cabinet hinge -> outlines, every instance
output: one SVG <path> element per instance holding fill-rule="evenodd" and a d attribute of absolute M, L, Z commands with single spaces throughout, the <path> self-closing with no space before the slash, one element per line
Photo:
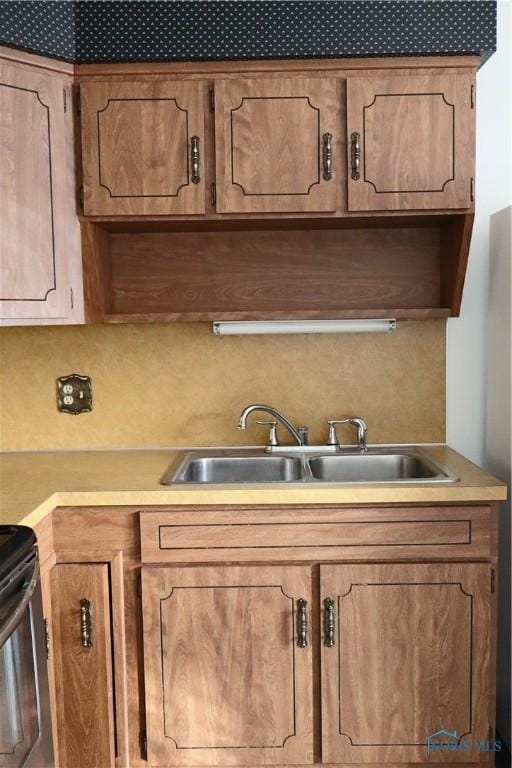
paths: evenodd
<path fill-rule="evenodd" d="M 71 309 L 75 308 L 74 307 L 74 298 L 73 289 L 74 288 L 70 287 L 70 299 Z"/>
<path fill-rule="evenodd" d="M 77 90 L 76 95 L 76 113 L 79 117 L 81 114 L 81 101 L 80 92 L 81 91 Z"/>
<path fill-rule="evenodd" d="M 136 590 L 137 596 L 138 598 L 142 598 L 142 580 L 140 572 L 137 577 Z"/>
<path fill-rule="evenodd" d="M 209 104 L 210 112 L 213 113 L 215 112 L 215 93 L 213 88 L 209 89 Z"/>
<path fill-rule="evenodd" d="M 84 208 L 84 189 L 82 185 L 79 188 L 79 204 L 81 209 L 83 210 Z"/>
<path fill-rule="evenodd" d="M 212 181 L 211 187 L 211 191 L 210 200 L 211 206 L 215 206 L 216 204 L 216 183 Z"/>
<path fill-rule="evenodd" d="M 48 619 L 45 618 L 44 621 L 45 644 L 46 652 L 46 659 L 49 659 L 50 653 L 50 641 L 49 624 Z"/>
<path fill-rule="evenodd" d="M 473 202 L 475 198 L 475 190 L 474 179 L 475 178 L 471 177 L 470 184 L 470 200 Z"/>
<path fill-rule="evenodd" d="M 67 93 L 65 88 L 63 88 L 63 97 L 64 113 L 68 112 L 67 111 Z"/>
<path fill-rule="evenodd" d="M 492 595 L 495 591 L 495 585 L 496 587 L 495 581 L 496 583 L 495 570 L 493 569 L 491 569 L 491 576 L 490 591 Z"/>
<path fill-rule="evenodd" d="M 470 104 L 472 110 L 474 107 L 474 98 L 475 88 L 474 84 L 471 84 L 470 93 Z"/>
<path fill-rule="evenodd" d="M 140 743 L 141 755 L 142 759 L 146 760 L 147 762 L 147 734 L 145 730 L 140 731 Z"/>

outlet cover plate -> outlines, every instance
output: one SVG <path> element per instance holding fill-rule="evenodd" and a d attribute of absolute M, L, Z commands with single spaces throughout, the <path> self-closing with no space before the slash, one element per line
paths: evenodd
<path fill-rule="evenodd" d="M 92 410 L 92 387 L 90 377 L 77 374 L 73 374 L 57 378 L 57 407 L 60 412 L 78 415 Z"/>

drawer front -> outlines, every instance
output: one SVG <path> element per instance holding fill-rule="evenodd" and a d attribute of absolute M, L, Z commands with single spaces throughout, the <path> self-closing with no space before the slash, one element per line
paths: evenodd
<path fill-rule="evenodd" d="M 447 506 L 443 507 L 302 508 L 298 509 L 246 508 L 178 508 L 161 511 L 142 511 L 140 515 L 142 562 L 200 562 L 294 560 L 354 559 L 371 556 L 380 559 L 410 559 L 413 550 L 415 559 L 450 558 L 486 558 L 490 556 L 490 507 Z"/>

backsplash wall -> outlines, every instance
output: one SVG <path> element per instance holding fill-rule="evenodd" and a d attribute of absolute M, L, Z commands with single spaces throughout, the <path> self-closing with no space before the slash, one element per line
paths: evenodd
<path fill-rule="evenodd" d="M 253 424 L 245 434 L 236 429 L 239 413 L 248 402 L 266 402 L 282 410 L 296 423 L 309 425 L 311 442 L 326 441 L 326 419 L 357 415 L 367 419 L 370 442 L 442 442 L 445 438 L 445 320 L 402 322 L 392 334 L 225 337 L 213 337 L 210 324 L 133 325 L 35 328 L 5 328 L 0 330 L 0 449 L 7 450 L 160 447 L 176 445 L 261 444 L 266 440 L 267 429 Z M 59 413 L 56 408 L 56 377 L 72 373 L 91 375 L 93 391 L 93 412 L 76 416 Z M 353 442 L 354 435 L 350 430 L 339 434 Z"/>

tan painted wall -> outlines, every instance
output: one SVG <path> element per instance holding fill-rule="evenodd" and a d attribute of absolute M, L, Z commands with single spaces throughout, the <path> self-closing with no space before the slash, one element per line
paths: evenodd
<path fill-rule="evenodd" d="M 151 447 L 178 445 L 253 444 L 264 442 L 267 428 L 254 425 L 246 434 L 236 429 L 239 413 L 245 404 L 255 401 L 267 402 L 283 410 L 295 423 L 310 426 L 312 443 L 325 440 L 327 418 L 360 415 L 368 421 L 370 442 L 433 442 L 445 440 L 445 321 L 402 322 L 393 334 L 371 334 L 241 337 L 213 338 L 210 324 L 138 325 L 35 328 L 4 328 L 0 332 L 0 447 L 4 450 L 72 448 Z M 56 377 L 74 372 L 92 376 L 94 407 L 92 413 L 75 416 L 56 412 Z"/>

